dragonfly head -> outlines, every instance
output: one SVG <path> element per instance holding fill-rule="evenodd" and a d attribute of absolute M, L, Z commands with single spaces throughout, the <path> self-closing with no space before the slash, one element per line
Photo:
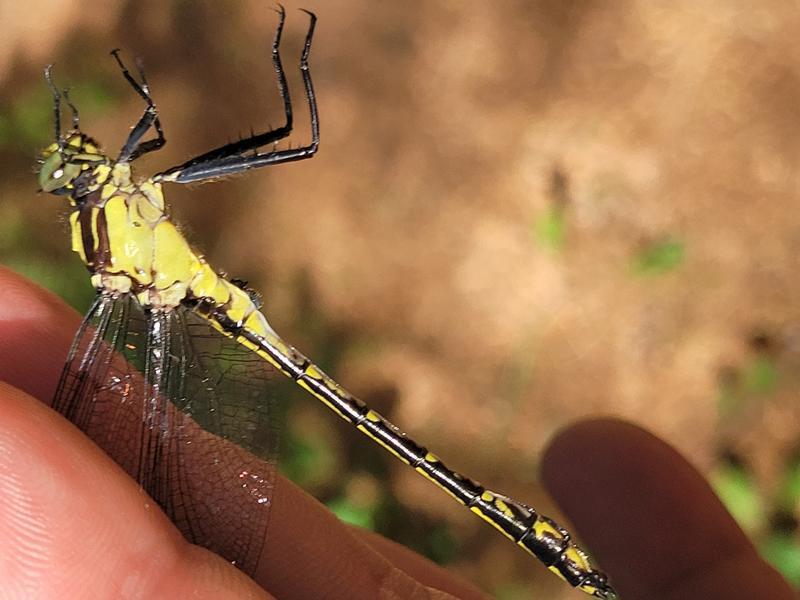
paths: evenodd
<path fill-rule="evenodd" d="M 43 151 L 40 158 L 41 166 L 38 179 L 41 190 L 59 195 L 82 195 L 95 189 L 103 182 L 98 180 L 98 166 L 106 166 L 110 164 L 109 158 L 100 150 L 92 139 L 78 131 L 73 131 L 65 139 L 55 142 Z"/>
<path fill-rule="evenodd" d="M 68 90 L 59 90 L 52 81 L 52 64 L 45 69 L 45 78 L 53 97 L 54 113 L 54 142 L 40 155 L 39 186 L 42 191 L 59 195 L 70 195 L 74 200 L 96 189 L 108 175 L 110 160 L 92 139 L 81 132 L 79 126 L 79 115 L 76 107 L 70 100 Z M 62 97 L 72 111 L 72 130 L 64 136 L 61 131 L 61 105 Z"/>

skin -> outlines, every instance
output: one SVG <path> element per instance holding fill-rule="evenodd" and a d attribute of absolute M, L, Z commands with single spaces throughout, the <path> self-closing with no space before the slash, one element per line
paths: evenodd
<path fill-rule="evenodd" d="M 0 381 L 0 432 L 0 579 L 4 598 L 11 600 L 60 597 L 79 598 L 343 598 L 485 599 L 484 595 L 454 575 L 387 539 L 343 525 L 323 506 L 288 481 L 280 479 L 276 487 L 265 554 L 254 582 L 213 553 L 187 543 L 163 514 L 125 473 L 72 425 L 48 408 L 70 342 L 81 317 L 57 298 L 10 271 L 0 267 Z M 660 600 L 794 598 L 792 590 L 757 554 L 701 477 L 682 457 L 660 440 L 633 425 L 613 420 L 586 421 L 564 431 L 554 440 L 544 458 L 542 478 L 593 553 L 610 574 L 622 597 Z"/>

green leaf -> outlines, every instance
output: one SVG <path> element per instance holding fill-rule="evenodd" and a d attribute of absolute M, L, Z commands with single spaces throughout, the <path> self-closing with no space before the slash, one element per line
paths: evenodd
<path fill-rule="evenodd" d="M 539 246 L 554 252 L 558 252 L 562 250 L 564 244 L 565 232 L 565 222 L 564 211 L 557 207 L 551 207 L 534 222 L 534 237 Z"/>
<path fill-rule="evenodd" d="M 682 241 L 671 239 L 666 239 L 654 243 L 641 250 L 634 259 L 633 266 L 633 273 L 639 276 L 656 276 L 665 274 L 674 270 L 680 266 L 684 261 L 685 257 L 685 247 Z"/>
<path fill-rule="evenodd" d="M 761 552 L 765 559 L 775 567 L 792 585 L 796 587 L 800 585 L 800 543 L 793 536 L 782 533 L 778 533 L 769 537 L 761 547 Z"/>
<path fill-rule="evenodd" d="M 370 506 L 357 505 L 342 497 L 329 501 L 326 505 L 340 520 L 346 523 L 370 530 L 374 530 L 375 524 L 375 515 L 376 507 Z"/>
<path fill-rule="evenodd" d="M 747 368 L 744 374 L 743 380 L 745 389 L 750 392 L 760 394 L 767 394 L 772 392 L 776 389 L 779 378 L 779 373 L 777 367 L 770 357 L 762 355 L 757 357 Z"/>
<path fill-rule="evenodd" d="M 760 497 L 752 480 L 742 467 L 732 465 L 723 465 L 714 471 L 710 477 L 712 485 L 721 500 L 728 510 L 743 529 L 751 531 L 757 528 L 765 520 L 763 501 Z"/>
<path fill-rule="evenodd" d="M 287 440 L 285 450 L 280 465 L 281 471 L 290 479 L 301 486 L 319 485 L 323 481 L 327 480 L 335 465 L 334 454 L 325 441 L 318 436 L 309 436 L 303 439 L 293 436 Z"/>

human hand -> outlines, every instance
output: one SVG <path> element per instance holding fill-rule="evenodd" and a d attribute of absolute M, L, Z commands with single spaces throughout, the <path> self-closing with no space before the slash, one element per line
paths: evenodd
<path fill-rule="evenodd" d="M 326 508 L 282 478 L 275 488 L 268 541 L 254 582 L 214 554 L 189 544 L 133 481 L 73 426 L 22 391 L 0 384 L 0 579 L 9 598 L 104 598 L 115 597 L 272 598 L 483 598 L 482 594 L 442 568 L 382 537 L 342 525 Z M 669 447 L 637 428 L 613 420 L 583 423 L 559 435 L 544 459 L 544 479 L 603 563 L 625 599 L 681 599 L 792 598 L 792 591 L 757 555 L 698 474 Z M 80 317 L 51 295 L 9 271 L 0 268 L 0 378 L 47 404 L 52 397 L 67 349 Z"/>
<path fill-rule="evenodd" d="M 0 268 L 0 382 L 0 418 L 0 598 L 10 600 L 108 598 L 202 598 L 361 599 L 389 598 L 478 599 L 486 597 L 453 574 L 405 548 L 379 536 L 344 525 L 320 503 L 280 476 L 274 486 L 268 536 L 254 581 L 215 554 L 186 542 L 172 523 L 132 479 L 76 428 L 46 406 L 51 401 L 70 342 L 80 323 L 80 317 L 57 298 L 7 269 Z"/>

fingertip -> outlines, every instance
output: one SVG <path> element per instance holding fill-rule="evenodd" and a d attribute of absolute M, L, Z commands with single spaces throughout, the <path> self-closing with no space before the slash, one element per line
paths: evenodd
<path fill-rule="evenodd" d="M 3 575 L 3 591 L 21 591 L 19 597 L 33 597 L 28 592 L 36 589 L 35 598 L 121 597 L 266 598 L 262 589 L 220 557 L 187 543 L 151 498 L 93 443 L 59 415 L 20 390 L 0 382 L 0 565 Z"/>
<path fill-rule="evenodd" d="M 544 483 L 563 509 L 624 596 L 655 598 L 706 598 L 723 596 L 696 595 L 693 591 L 712 586 L 710 578 L 714 573 L 717 593 L 730 593 L 745 585 L 742 574 L 749 572 L 744 566 L 772 574 L 772 580 L 763 579 L 762 584 L 781 587 L 780 577 L 760 560 L 750 542 L 726 510 L 702 475 L 667 443 L 635 425 L 614 419 L 599 419 L 579 423 L 559 433 L 545 452 L 542 470 Z M 674 596 L 674 590 L 681 590 L 681 595 Z"/>
<path fill-rule="evenodd" d="M 645 431 L 630 423 L 612 418 L 597 418 L 578 422 L 556 433 L 543 454 L 542 475 L 543 479 L 548 486 L 552 485 L 557 488 L 562 478 L 564 469 L 570 470 L 576 463 L 584 460 L 597 461 L 596 468 L 605 456 L 616 454 L 625 448 L 636 446 L 642 436 L 650 436 Z M 579 471 L 593 478 L 587 470 L 583 469 Z M 603 452 L 598 456 L 598 449 Z"/>

